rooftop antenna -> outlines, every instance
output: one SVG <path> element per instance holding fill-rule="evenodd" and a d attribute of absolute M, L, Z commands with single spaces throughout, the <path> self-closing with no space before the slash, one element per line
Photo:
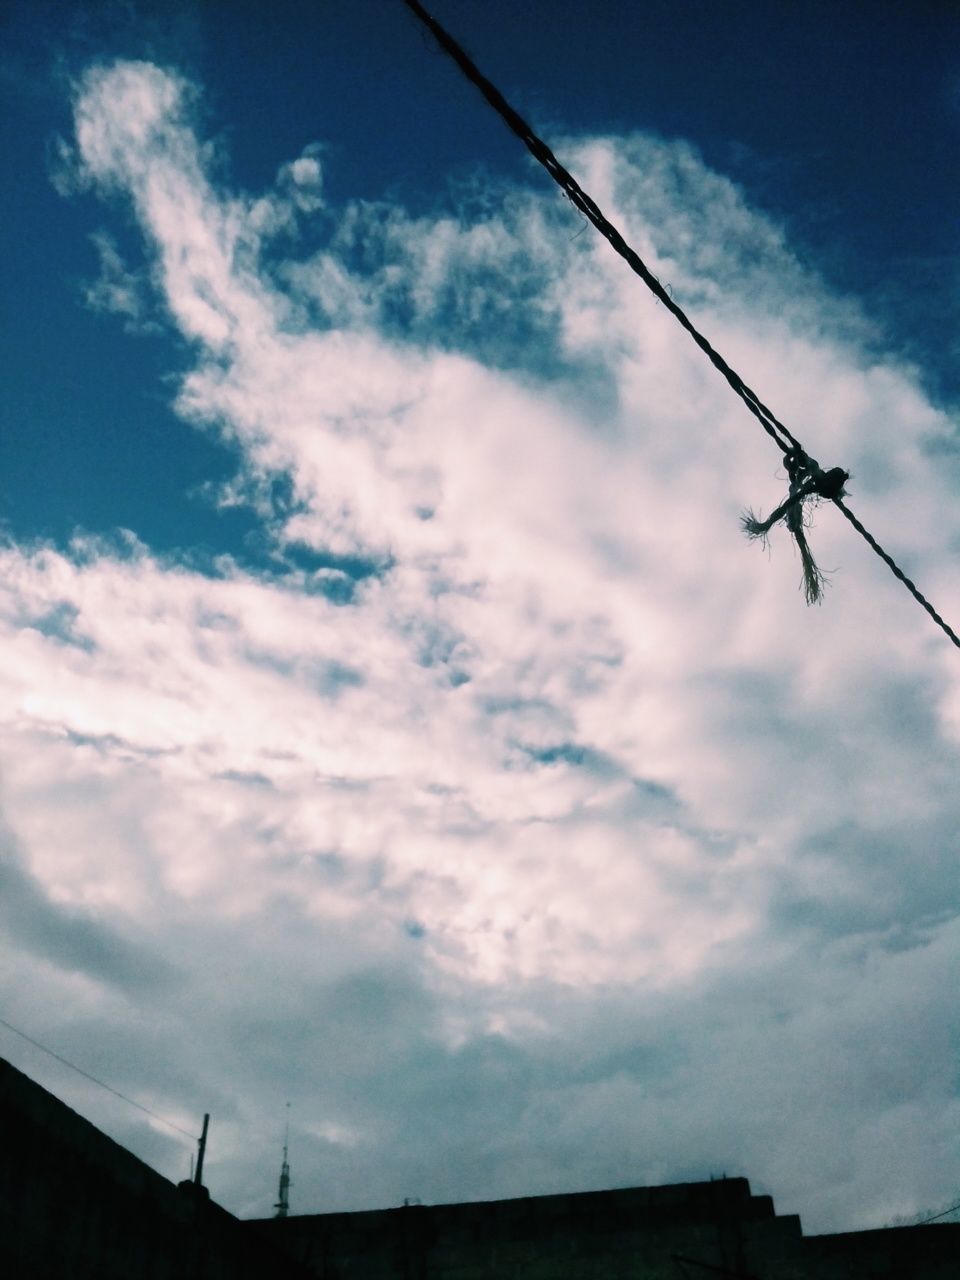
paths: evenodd
<path fill-rule="evenodd" d="M 198 1152 L 195 1173 L 194 1171 L 193 1180 L 196 1186 L 202 1186 L 202 1179 L 203 1165 L 206 1147 L 209 1121 L 210 1117 L 208 1112 L 204 1114 L 201 1136 L 198 1143 Z"/>
<path fill-rule="evenodd" d="M 290 1176 L 288 1158 L 290 1101 L 286 1105 L 286 1117 L 285 1138 L 283 1152 L 283 1158 L 279 1182 L 278 1202 L 273 1206 L 276 1210 L 275 1217 L 279 1219 L 288 1217 L 289 1211 L 289 1198 Z"/>

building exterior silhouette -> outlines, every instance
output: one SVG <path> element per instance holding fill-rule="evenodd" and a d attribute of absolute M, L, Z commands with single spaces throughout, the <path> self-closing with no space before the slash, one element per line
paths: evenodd
<path fill-rule="evenodd" d="M 753 1195 L 745 1178 L 453 1205 L 413 1205 L 377 1211 L 299 1215 L 243 1222 L 210 1200 L 206 1190 L 193 1183 L 172 1184 L 0 1058 L 0 1274 L 13 1280 L 274 1280 L 516 1280 L 778 1280 L 956 1280 L 960 1275 L 960 1224 L 907 1227 L 805 1237 L 798 1216 L 776 1214 L 771 1197 Z"/>

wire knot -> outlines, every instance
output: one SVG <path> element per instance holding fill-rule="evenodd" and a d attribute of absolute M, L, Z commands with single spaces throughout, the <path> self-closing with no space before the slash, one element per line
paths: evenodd
<path fill-rule="evenodd" d="M 814 492 L 818 497 L 829 500 L 834 500 L 845 495 L 845 484 L 850 478 L 850 473 L 839 467 L 835 467 L 826 472 L 818 470 L 815 477 Z"/>
<path fill-rule="evenodd" d="M 775 524 L 782 518 L 797 544 L 803 567 L 803 583 L 807 604 L 821 603 L 827 579 L 815 562 L 807 542 L 804 504 L 808 499 L 821 500 L 835 500 L 843 496 L 845 483 L 850 477 L 848 472 L 839 467 L 824 471 L 816 460 L 808 455 L 798 444 L 784 451 L 784 465 L 788 473 L 790 490 L 789 495 L 764 521 L 749 510 L 742 517 L 743 531 L 751 538 L 764 539 Z"/>

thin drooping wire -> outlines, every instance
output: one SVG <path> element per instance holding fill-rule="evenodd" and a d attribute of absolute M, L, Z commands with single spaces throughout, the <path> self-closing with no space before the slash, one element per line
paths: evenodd
<path fill-rule="evenodd" d="M 936 1221 L 960 1209 L 960 1201 L 949 1208 L 938 1213 L 922 1219 L 909 1225 L 915 1226 L 925 1225 Z"/>
<path fill-rule="evenodd" d="M 192 1141 L 198 1141 L 197 1136 L 187 1131 L 171 1121 L 161 1116 L 102 1081 L 50 1049 L 4 1019 L 0 1016 L 0 1024 L 32 1045 L 93 1083 L 161 1123 L 178 1132 Z"/>
<path fill-rule="evenodd" d="M 799 441 L 759 398 L 694 325 L 634 250 L 531 127 L 507 101 L 493 83 L 486 78 L 462 47 L 417 0 L 403 0 L 408 8 L 431 33 L 445 53 L 449 55 L 497 113 L 560 187 L 563 192 L 604 237 L 688 333 L 785 455 L 792 448 L 806 453 Z M 954 644 L 960 649 L 960 638 L 842 501 L 838 496 L 831 499 L 853 526 Z"/>

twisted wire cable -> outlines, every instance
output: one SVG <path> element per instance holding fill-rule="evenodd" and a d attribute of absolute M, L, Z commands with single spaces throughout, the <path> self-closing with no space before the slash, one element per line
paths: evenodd
<path fill-rule="evenodd" d="M 686 331 L 785 455 L 794 450 L 808 457 L 799 441 L 700 332 L 614 225 L 610 223 L 592 198 L 560 162 L 550 148 L 480 70 L 462 47 L 424 7 L 418 0 L 403 0 L 407 7 L 430 32 L 441 48 L 479 90 L 489 104 L 553 179 L 574 205 L 585 216 Z M 960 650 L 960 638 L 838 496 L 831 496 L 831 500 L 956 647 Z"/>

